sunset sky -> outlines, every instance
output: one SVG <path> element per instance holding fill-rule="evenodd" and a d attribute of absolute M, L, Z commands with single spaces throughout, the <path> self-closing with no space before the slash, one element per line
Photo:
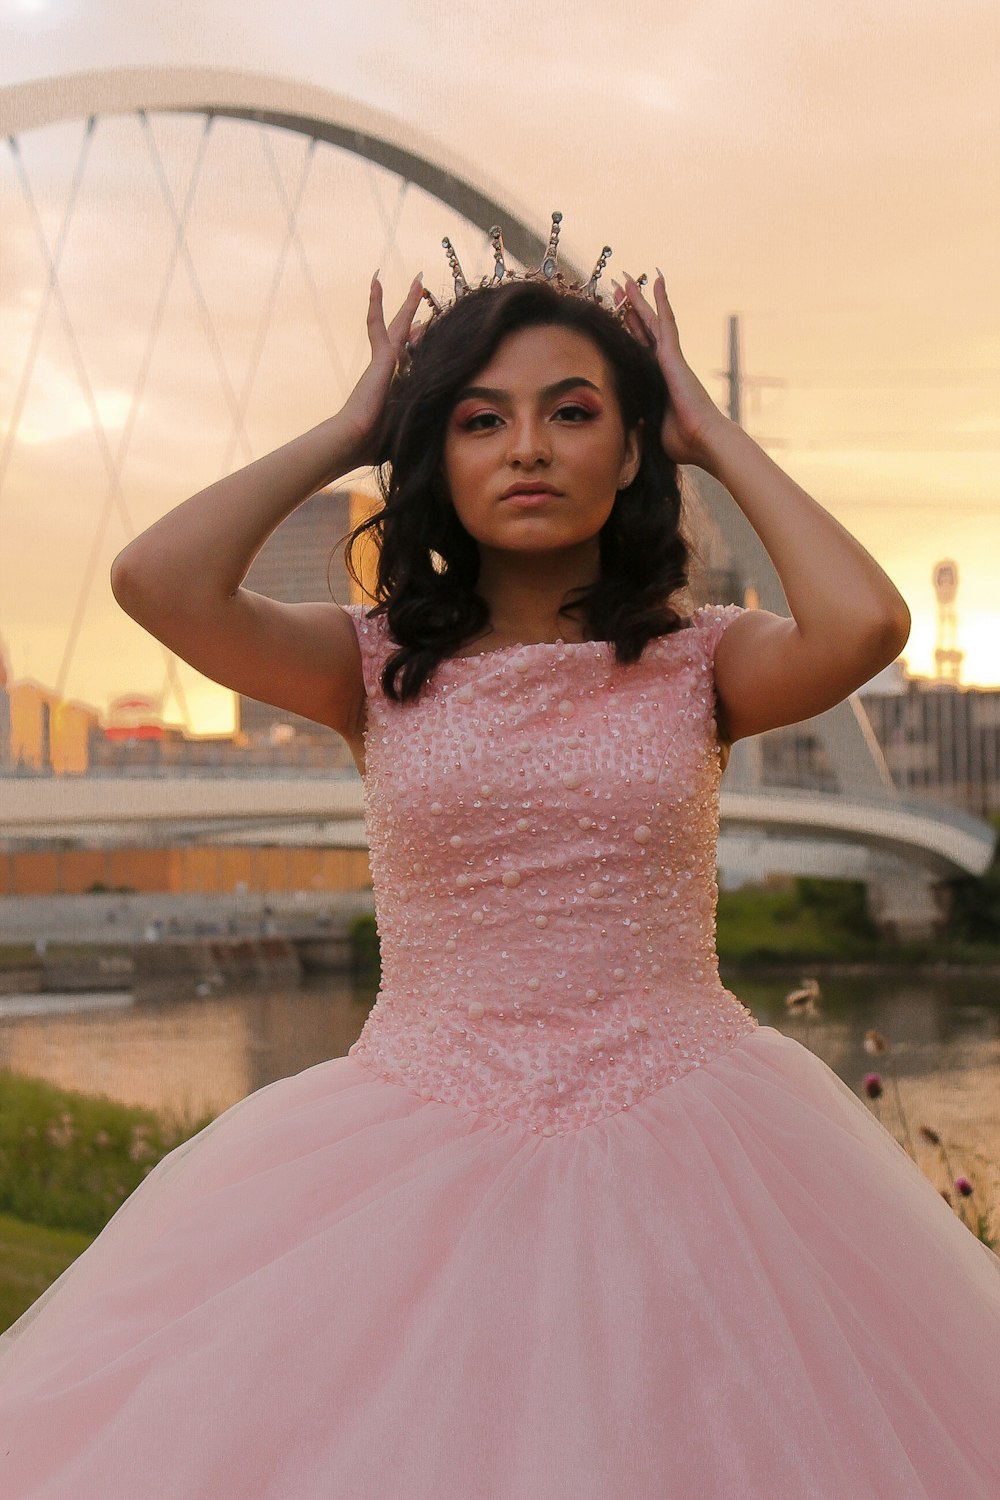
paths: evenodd
<path fill-rule="evenodd" d="M 604 243 L 614 246 L 610 272 L 664 269 L 688 360 L 720 402 L 728 315 L 740 314 L 749 432 L 871 551 L 907 598 L 914 622 L 905 658 L 914 672 L 932 671 L 936 618 L 931 569 L 943 557 L 959 563 L 958 630 L 966 683 L 1000 684 L 1000 298 L 999 9 L 994 0 L 889 0 L 816 8 L 794 0 L 637 0 L 623 25 L 610 5 L 444 4 L 439 0 L 288 0 L 281 5 L 2 0 L 1 86 L 110 66 L 217 66 L 317 85 L 393 114 L 483 171 L 542 227 L 561 208 L 566 249 L 589 269 Z M 0 280 L 0 414 L 6 431 L 21 400 L 17 431 L 0 451 L 0 628 L 14 677 L 30 676 L 103 710 L 119 694 L 165 692 L 164 652 L 116 608 L 106 575 L 129 537 L 188 495 L 313 426 L 338 406 L 364 365 L 365 286 L 377 263 L 396 304 L 416 270 L 440 296 L 450 285 L 439 238 L 449 233 L 472 274 L 490 270 L 481 241 L 440 204 L 408 198 L 386 260 L 385 225 L 397 208 L 389 174 L 365 172 L 328 148 L 317 154 L 298 208 L 300 245 L 282 248 L 288 218 L 274 176 L 293 200 L 306 165 L 306 142 L 290 133 L 216 121 L 190 209 L 184 241 L 215 330 L 210 335 L 184 253 L 169 275 L 175 233 L 156 174 L 161 167 L 178 206 L 184 201 L 205 135 L 197 117 L 150 115 L 155 156 L 136 118 L 101 118 L 82 164 L 83 121 L 25 131 L 19 145 L 33 206 L 6 140 L 0 146 L 3 270 Z M 232 696 L 180 665 L 190 728 L 207 733 L 232 726 Z M 54 248 L 77 173 L 81 177 L 59 273 L 69 327 L 55 301 L 37 329 L 47 279 L 38 225 Z M 89 402 L 121 467 L 121 504 L 112 491 Z M 243 436 L 220 377 L 220 362 L 247 416 Z M 180 720 L 176 699 L 165 697 L 165 717 Z"/>

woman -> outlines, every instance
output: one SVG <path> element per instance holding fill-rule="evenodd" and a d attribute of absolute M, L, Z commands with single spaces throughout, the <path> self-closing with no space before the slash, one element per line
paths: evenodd
<path fill-rule="evenodd" d="M 867 552 L 719 412 L 685 362 L 661 274 L 651 304 L 629 278 L 617 314 L 576 290 L 524 279 L 469 291 L 418 331 L 419 277 L 387 328 L 376 276 L 367 313 L 372 361 L 342 412 L 289 445 L 183 503 L 116 558 L 112 581 L 122 607 L 173 650 L 220 683 L 331 725 L 346 738 L 362 771 L 382 954 L 381 993 L 352 1052 L 257 1091 L 165 1159 L 0 1347 L 0 1490 L 6 1496 L 314 1500 L 799 1500 L 988 1500 L 1000 1486 L 992 1384 L 1000 1330 L 1000 1268 L 857 1097 L 812 1053 L 755 1019 L 720 982 L 714 945 L 715 849 L 722 750 L 736 739 L 825 710 L 897 656 L 910 628 L 906 604 Z M 240 587 L 254 555 L 280 519 L 338 474 L 383 461 L 377 610 L 274 603 Z M 688 551 L 679 531 L 678 463 L 698 463 L 726 486 L 768 547 L 793 618 L 728 605 L 680 614 Z"/>

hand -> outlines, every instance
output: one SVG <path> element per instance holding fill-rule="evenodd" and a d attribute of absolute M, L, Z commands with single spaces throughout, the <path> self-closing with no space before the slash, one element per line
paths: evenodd
<path fill-rule="evenodd" d="M 627 298 L 630 305 L 625 314 L 625 324 L 636 338 L 655 354 L 668 388 L 669 401 L 661 432 L 661 441 L 665 454 L 678 464 L 702 464 L 712 449 L 712 436 L 727 420 L 686 362 L 681 352 L 676 321 L 667 297 L 663 273 L 659 271 L 654 286 L 655 311 L 646 300 L 641 289 L 631 276 L 626 276 L 624 292 L 616 281 L 616 308 Z"/>
<path fill-rule="evenodd" d="M 367 327 L 371 353 L 371 361 L 339 414 L 351 432 L 357 467 L 377 462 L 376 439 L 390 385 L 398 366 L 407 364 L 408 346 L 416 342 L 423 327 L 414 328 L 413 321 L 423 293 L 421 274 L 415 277 L 403 304 L 387 327 L 384 319 L 382 287 L 376 272 L 372 279 L 367 320 Z"/>

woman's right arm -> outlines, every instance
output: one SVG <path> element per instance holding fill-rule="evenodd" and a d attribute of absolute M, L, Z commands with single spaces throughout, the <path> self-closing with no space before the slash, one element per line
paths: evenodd
<path fill-rule="evenodd" d="M 356 735 L 365 709 L 359 645 L 351 618 L 334 602 L 286 604 L 241 587 L 255 555 L 282 520 L 324 486 L 373 459 L 372 441 L 390 383 L 422 293 L 418 279 L 387 330 L 382 313 L 381 288 L 374 278 L 367 322 L 373 359 L 341 412 L 287 444 L 182 502 L 125 547 L 111 565 L 111 586 L 118 604 L 140 625 L 198 671 L 232 690 L 302 715 L 336 730 L 349 739 Z"/>

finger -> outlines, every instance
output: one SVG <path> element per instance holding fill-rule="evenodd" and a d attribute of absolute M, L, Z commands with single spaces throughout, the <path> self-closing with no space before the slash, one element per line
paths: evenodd
<path fill-rule="evenodd" d="M 628 301 L 627 295 L 625 291 L 617 281 L 613 279 L 612 284 L 614 288 L 613 301 L 614 308 L 616 312 L 622 311 Z"/>
<path fill-rule="evenodd" d="M 404 371 L 408 371 L 411 364 L 411 358 L 431 320 L 426 320 L 425 322 L 414 325 L 410 332 L 409 337 L 405 340 L 402 351 L 399 356 L 400 362 Z"/>
<path fill-rule="evenodd" d="M 641 318 L 645 325 L 650 328 L 651 333 L 655 331 L 656 313 L 646 300 L 641 287 L 630 275 L 626 274 L 625 283 L 629 301 L 636 315 Z"/>
<path fill-rule="evenodd" d="M 617 309 L 627 330 L 647 349 L 655 349 L 657 342 L 655 322 L 651 324 L 635 307 L 629 297 L 623 293 Z"/>
<path fill-rule="evenodd" d="M 367 318 L 367 326 L 369 341 L 374 356 L 384 345 L 387 337 L 384 318 L 382 289 L 377 269 L 370 284 L 370 297 Z"/>
<path fill-rule="evenodd" d="M 409 350 L 415 349 L 429 324 L 430 319 L 423 322 L 415 324 L 411 329 L 406 346 Z"/>
<path fill-rule="evenodd" d="M 658 347 L 658 321 L 656 313 L 651 309 L 644 299 L 641 286 L 631 277 L 626 275 L 627 296 L 624 305 L 623 322 L 636 339 L 648 350 L 653 351 Z"/>
<path fill-rule="evenodd" d="M 657 346 L 656 336 L 649 326 L 631 307 L 626 316 L 626 320 L 630 331 L 637 340 L 648 350 L 654 350 Z"/>
<path fill-rule="evenodd" d="M 418 289 L 415 296 L 408 294 L 407 298 L 389 327 L 387 336 L 399 360 L 412 349 L 414 342 L 414 321 L 420 302 L 422 291 Z"/>
<path fill-rule="evenodd" d="M 654 296 L 658 312 L 676 337 L 677 332 L 676 318 L 667 296 L 664 273 L 657 267 L 658 276 L 654 286 Z"/>
<path fill-rule="evenodd" d="M 655 339 L 650 330 L 632 307 L 627 294 L 617 281 L 613 279 L 614 294 L 613 299 L 615 311 L 621 315 L 624 326 L 645 347 L 651 348 L 655 346 Z"/>
<path fill-rule="evenodd" d="M 411 285 L 404 302 L 388 327 L 388 336 L 397 349 L 401 348 L 410 331 L 415 315 L 423 294 L 422 273 L 418 273 Z"/>

